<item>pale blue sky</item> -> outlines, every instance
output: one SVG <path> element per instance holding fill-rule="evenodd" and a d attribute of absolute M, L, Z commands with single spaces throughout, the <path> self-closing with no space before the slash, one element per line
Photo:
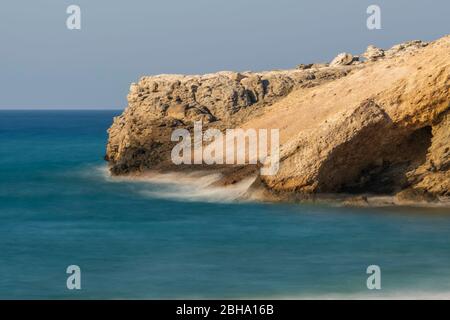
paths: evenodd
<path fill-rule="evenodd" d="M 328 61 L 341 52 L 361 53 L 371 43 L 381 47 L 389 47 L 396 43 L 413 39 L 432 40 L 450 32 L 450 0 L 425 1 L 421 0 L 310 0 L 129 0 L 125 1 L 89 0 L 27 0 L 3 0 L 0 7 L 0 108 L 122 108 L 126 106 L 126 97 L 130 83 L 142 76 L 163 73 L 203 73 L 224 70 L 261 70 L 291 68 L 300 63 Z M 71 31 L 66 28 L 66 7 L 71 4 L 78 4 L 82 10 L 82 31 Z M 382 10 L 382 30 L 369 31 L 366 27 L 366 8 L 371 4 L 378 4 Z"/>

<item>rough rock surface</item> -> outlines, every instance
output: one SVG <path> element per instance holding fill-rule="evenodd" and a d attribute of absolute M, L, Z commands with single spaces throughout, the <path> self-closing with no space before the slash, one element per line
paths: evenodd
<path fill-rule="evenodd" d="M 320 66 L 304 70 L 271 71 L 258 73 L 246 72 L 221 72 L 213 74 L 188 76 L 182 75 L 162 75 L 141 78 L 139 82 L 131 84 L 128 96 L 128 106 L 122 115 L 114 119 L 114 123 L 109 130 L 109 138 L 106 158 L 110 163 L 112 173 L 118 174 L 153 168 L 160 163 L 167 166 L 171 149 L 170 134 L 177 127 L 191 128 L 194 121 L 202 120 L 204 127 L 213 126 L 221 129 L 233 127 L 256 115 L 265 107 L 288 95 L 292 90 L 303 87 L 312 87 L 347 75 L 352 68 L 329 68 Z"/>
<path fill-rule="evenodd" d="M 450 194 L 450 35 L 433 42 L 410 41 L 385 50 L 370 46 L 362 56 L 368 60 L 354 65 L 355 58 L 351 55 L 339 56 L 329 65 L 301 65 L 294 70 L 253 73 L 224 72 L 200 76 L 164 75 L 143 78 L 131 86 L 127 108 L 121 116 L 116 118 L 110 129 L 106 156 L 113 174 L 139 173 L 148 169 L 173 170 L 170 160 L 170 135 L 174 128 L 192 128 L 193 121 L 202 119 L 206 127 L 214 127 L 223 130 L 227 128 L 280 128 L 280 169 L 275 176 L 259 176 L 248 192 L 270 199 L 314 199 L 336 195 L 347 202 L 358 204 L 376 203 L 369 199 L 388 196 L 390 204 L 440 203 L 446 205 Z M 224 180 L 234 183 L 258 172 L 254 170 L 221 170 L 225 176 Z"/>
<path fill-rule="evenodd" d="M 369 60 L 374 61 L 382 57 L 384 57 L 385 53 L 383 49 L 378 48 L 372 45 L 369 45 L 365 53 L 364 52 L 363 57 Z"/>
<path fill-rule="evenodd" d="M 352 55 L 348 53 L 342 53 L 340 54 L 334 58 L 330 64 L 330 66 L 336 66 L 349 65 L 358 60 L 357 58 Z"/>

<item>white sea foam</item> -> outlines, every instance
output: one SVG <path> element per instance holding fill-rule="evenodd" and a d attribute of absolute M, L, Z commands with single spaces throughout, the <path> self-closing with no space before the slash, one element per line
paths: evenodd
<path fill-rule="evenodd" d="M 160 198 L 184 201 L 223 202 L 244 201 L 245 195 L 248 189 L 255 180 L 256 176 L 247 178 L 235 184 L 226 186 L 215 185 L 222 177 L 221 173 L 213 172 L 206 172 L 200 171 L 185 173 L 174 172 L 166 173 L 153 172 L 149 171 L 138 175 L 132 175 L 117 177 L 111 176 L 106 166 L 97 169 L 108 182 L 133 182 L 140 183 L 141 187 L 138 192 L 143 195 L 155 198 Z"/>
<path fill-rule="evenodd" d="M 178 200 L 189 201 L 223 202 L 228 202 L 240 200 L 243 200 L 246 192 L 255 179 L 256 178 L 249 178 L 230 186 L 214 186 L 213 183 L 217 181 L 217 177 L 214 175 L 201 177 L 197 180 L 190 181 L 178 176 L 174 176 L 175 182 L 167 182 L 167 187 L 161 190 L 153 191 L 143 190 L 142 194 L 160 198 L 166 198 Z"/>

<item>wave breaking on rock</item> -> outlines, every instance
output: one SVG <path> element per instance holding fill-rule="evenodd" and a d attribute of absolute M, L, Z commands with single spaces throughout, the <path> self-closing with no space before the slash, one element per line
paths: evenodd
<path fill-rule="evenodd" d="M 209 171 L 213 169 L 221 175 L 213 185 L 231 186 L 254 180 L 248 187 L 247 195 L 269 200 L 318 200 L 330 194 L 338 195 L 341 203 L 370 206 L 376 198 L 391 197 L 393 205 L 430 204 L 448 204 L 450 197 L 450 35 L 432 42 L 412 41 L 397 45 L 387 51 L 370 45 L 366 52 L 360 55 L 340 54 L 330 63 L 299 65 L 296 69 L 261 72 L 222 72 L 205 75 L 164 75 L 144 77 L 130 87 L 127 107 L 121 116 L 115 118 L 109 132 L 106 159 L 113 175 L 145 175 L 147 171 L 174 172 Z M 216 167 L 212 168 L 206 165 L 181 167 L 172 164 L 170 155 L 174 144 L 170 139 L 172 131 L 180 127 L 191 131 L 196 121 L 202 121 L 204 129 L 213 128 L 222 131 L 233 128 L 252 129 L 280 129 L 280 166 L 276 176 L 261 176 L 253 166 Z"/>

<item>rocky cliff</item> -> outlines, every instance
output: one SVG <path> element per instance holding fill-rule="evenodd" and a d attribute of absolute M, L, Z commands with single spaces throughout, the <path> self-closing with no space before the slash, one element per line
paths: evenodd
<path fill-rule="evenodd" d="M 199 76 L 167 75 L 144 77 L 130 87 L 128 106 L 120 117 L 115 118 L 109 132 L 106 159 L 113 175 L 136 174 L 149 170 L 167 171 L 194 169 L 172 165 L 169 154 L 174 144 L 169 139 L 175 128 L 192 129 L 194 121 L 202 120 L 204 127 L 222 130 L 229 128 L 276 128 L 280 130 L 280 169 L 275 176 L 259 176 L 257 170 L 250 166 L 214 168 L 222 173 L 224 184 L 235 183 L 251 175 L 258 175 L 247 195 L 257 195 L 266 199 L 337 199 L 357 204 L 371 204 L 383 199 L 390 204 L 433 203 L 447 203 L 450 193 L 450 35 L 430 43 L 413 41 L 401 44 L 387 50 L 369 46 L 366 52 L 358 56 L 345 53 L 339 55 L 329 64 L 299 65 L 296 69 L 265 72 L 223 72 Z M 212 169 L 205 166 L 196 166 L 196 170 Z"/>

